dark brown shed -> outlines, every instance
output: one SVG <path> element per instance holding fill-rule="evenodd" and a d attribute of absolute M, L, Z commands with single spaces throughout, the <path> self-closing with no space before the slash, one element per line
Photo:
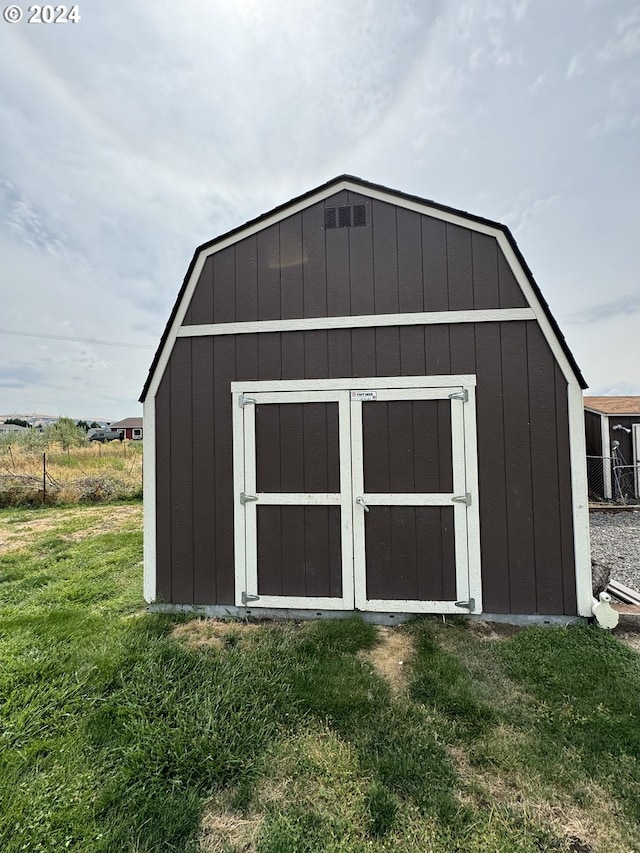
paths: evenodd
<path fill-rule="evenodd" d="M 196 249 L 143 390 L 145 434 L 145 598 L 161 607 L 197 607 L 212 615 L 283 612 L 476 613 L 509 616 L 564 617 L 592 613 L 582 394 L 585 382 L 510 232 L 504 225 L 344 175 Z"/>

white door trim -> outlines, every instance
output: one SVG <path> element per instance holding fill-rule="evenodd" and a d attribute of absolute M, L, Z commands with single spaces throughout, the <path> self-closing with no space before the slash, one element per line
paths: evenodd
<path fill-rule="evenodd" d="M 365 509 L 354 502 L 354 566 L 356 607 L 361 611 L 436 613 L 482 613 L 481 565 L 480 560 L 477 461 L 474 381 L 465 387 L 451 384 L 438 388 L 420 388 L 395 391 L 388 388 L 377 393 L 377 400 L 446 399 L 451 397 L 451 428 L 453 479 L 453 491 L 449 493 L 371 493 L 365 491 L 363 461 L 362 401 L 352 401 L 352 455 L 354 496 L 361 496 L 367 506 L 452 506 L 454 514 L 454 533 L 456 576 L 456 601 L 475 599 L 473 608 L 457 607 L 455 601 L 387 599 L 372 599 L 367 597 L 366 576 Z M 470 505 L 452 500 L 468 493 L 470 497 Z M 465 391 L 468 397 L 466 401 L 461 393 Z"/>
<path fill-rule="evenodd" d="M 272 392 L 318 390 L 351 390 L 417 388 L 429 390 L 436 388 L 465 387 L 476 387 L 476 376 L 472 374 L 456 374 L 454 375 L 441 375 L 394 377 L 344 378 L 326 379 L 237 381 L 231 383 L 231 393 L 243 393 L 250 396 L 252 392 Z"/>
<path fill-rule="evenodd" d="M 329 610 L 354 609 L 395 612 L 480 613 L 482 609 L 475 405 L 475 375 L 443 376 L 431 377 L 389 377 L 278 381 L 232 382 L 234 449 L 234 496 L 236 605 L 247 606 L 242 593 L 258 595 L 256 502 L 265 505 L 341 505 L 342 598 L 259 595 L 256 606 Z M 366 494 L 366 502 L 372 505 L 454 506 L 457 599 L 476 601 L 472 609 L 461 608 L 448 601 L 367 600 L 363 510 L 355 506 L 354 495 L 363 495 L 362 401 L 350 398 L 349 390 L 374 390 L 377 400 L 451 399 L 453 489 L 451 493 L 417 494 Z M 337 401 L 339 410 L 340 472 L 340 493 L 256 493 L 255 466 L 255 407 L 260 404 Z M 452 500 L 468 493 L 472 496 L 470 506 Z M 243 505 L 239 498 L 243 492 L 258 498 Z"/>
<path fill-rule="evenodd" d="M 236 555 L 235 562 L 235 601 L 237 606 L 244 606 L 256 596 L 260 607 L 283 608 L 300 608 L 324 610 L 350 610 L 354 608 L 353 578 L 352 511 L 349 394 L 344 390 L 255 391 L 255 382 L 251 387 L 251 395 L 245 390 L 234 390 L 232 398 L 234 409 L 234 510 Z M 267 595 L 258 593 L 257 538 L 257 505 L 282 506 L 341 506 L 342 597 Z M 256 479 L 255 410 L 259 404 L 338 402 L 340 485 L 340 493 L 258 493 Z M 240 497 L 243 493 L 258 499 L 243 504 Z M 233 383 L 244 386 L 248 383 Z"/>

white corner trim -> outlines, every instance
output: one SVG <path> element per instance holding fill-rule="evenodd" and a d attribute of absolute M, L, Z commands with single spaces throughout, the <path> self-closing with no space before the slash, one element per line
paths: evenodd
<path fill-rule="evenodd" d="M 177 307 L 176 314 L 166 337 L 151 379 L 145 400 L 151 398 L 155 399 L 156 394 L 175 344 L 178 331 L 182 324 L 207 257 L 202 253 L 195 264 L 184 293 Z"/>
<path fill-rule="evenodd" d="M 290 319 L 281 319 L 232 323 L 206 324 L 181 326 L 177 332 L 177 337 L 190 337 L 275 332 L 309 331 L 351 328 L 361 328 L 462 323 L 498 322 L 537 319 L 534 310 L 530 308 L 517 308 L 515 309 L 497 309 L 389 314 L 338 316 Z"/>
<path fill-rule="evenodd" d="M 586 444 L 584 424 L 584 412 L 582 392 L 575 377 L 568 384 L 568 412 L 573 515 L 575 576 L 578 614 L 582 616 L 591 616 L 593 600 L 589 526 L 588 494 L 586 463 Z"/>
<path fill-rule="evenodd" d="M 528 303 L 534 313 L 534 319 L 536 319 L 547 342 L 567 381 L 571 382 L 575 377 L 575 373 L 553 328 L 532 285 L 504 232 L 500 231 L 496 236 L 499 245 L 510 268 Z M 581 392 L 581 407 L 583 407 L 583 398 Z"/>
<path fill-rule="evenodd" d="M 157 594 L 156 585 L 156 478 L 155 435 L 155 396 L 146 398 L 143 407 L 144 428 L 143 439 L 143 520 L 144 542 L 143 550 L 144 560 L 144 569 L 143 592 L 144 598 L 147 603 L 153 603 L 156 599 Z"/>

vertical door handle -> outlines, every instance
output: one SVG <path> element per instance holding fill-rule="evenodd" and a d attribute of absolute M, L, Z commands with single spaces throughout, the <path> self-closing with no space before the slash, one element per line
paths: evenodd
<path fill-rule="evenodd" d="M 369 512 L 369 508 L 365 502 L 363 497 L 362 496 L 358 496 L 357 498 L 356 496 L 356 503 L 363 507 L 363 508 L 365 512 Z"/>

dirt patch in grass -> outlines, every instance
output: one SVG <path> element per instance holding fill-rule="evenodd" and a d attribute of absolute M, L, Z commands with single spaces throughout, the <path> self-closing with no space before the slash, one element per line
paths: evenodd
<path fill-rule="evenodd" d="M 122 506 L 110 506 L 104 509 L 99 520 L 96 519 L 95 523 L 76 531 L 62 537 L 72 541 L 79 541 L 95 535 L 117 531 L 126 527 L 129 521 L 134 520 L 142 521 L 142 506 L 130 505 Z"/>
<path fill-rule="evenodd" d="M 240 642 L 246 641 L 247 637 L 259 628 L 259 624 L 225 621 L 224 620 L 206 619 L 195 619 L 177 625 L 171 633 L 175 639 L 193 648 L 205 648 L 209 647 L 222 648 L 232 646 Z"/>
<path fill-rule="evenodd" d="M 622 617 L 618 626 L 613 632 L 613 636 L 626 644 L 640 654 L 640 617 Z"/>
<path fill-rule="evenodd" d="M 142 505 L 120 505 L 102 509 L 98 515 L 92 508 L 64 509 L 49 511 L 40 515 L 38 510 L 23 520 L 11 522 L 4 520 L 0 522 L 0 554 L 32 546 L 34 538 L 65 525 L 75 525 L 83 518 L 87 522 L 79 529 L 61 536 L 65 539 L 76 541 L 100 534 L 119 530 L 126 526 L 131 520 L 142 519 Z"/>
<path fill-rule="evenodd" d="M 378 675 L 385 679 L 394 693 L 398 694 L 405 691 L 407 683 L 408 667 L 414 656 L 414 650 L 413 639 L 402 626 L 396 627 L 379 626 L 378 631 L 379 641 L 377 645 L 371 649 L 359 652 L 357 656 L 371 664 Z"/>
<path fill-rule="evenodd" d="M 472 619 L 468 621 L 470 630 L 478 639 L 485 641 L 498 641 L 508 639 L 521 631 L 521 627 L 507 623 L 493 622 Z"/>

